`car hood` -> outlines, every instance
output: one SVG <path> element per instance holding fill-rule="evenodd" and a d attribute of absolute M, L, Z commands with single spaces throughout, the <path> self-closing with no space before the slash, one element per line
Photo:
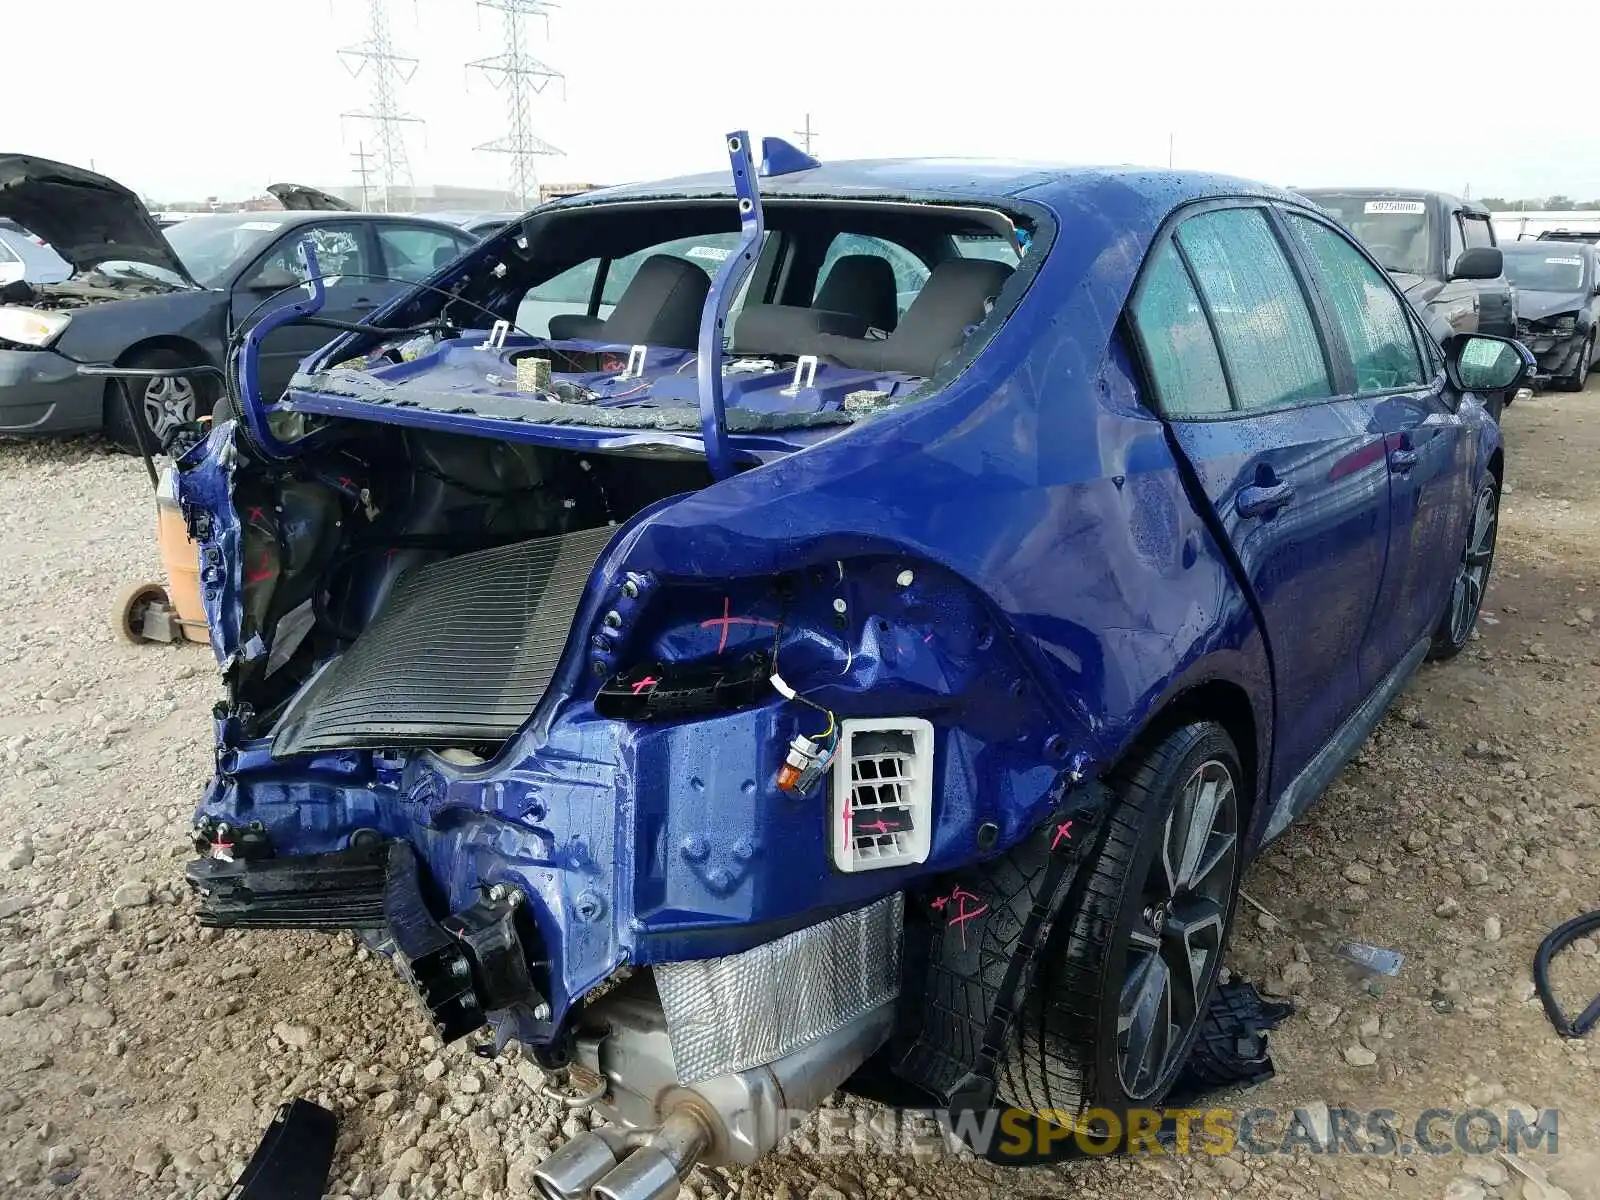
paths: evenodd
<path fill-rule="evenodd" d="M 1518 289 L 1516 308 L 1518 318 L 1536 320 L 1563 314 L 1574 313 L 1584 306 L 1584 298 L 1582 292 L 1551 291 Z"/>
<path fill-rule="evenodd" d="M 75 271 L 84 272 L 109 261 L 123 260 L 156 266 L 198 287 L 138 196 L 109 178 L 69 165 L 25 155 L 0 154 L 0 216 L 8 217 L 47 242 Z"/>
<path fill-rule="evenodd" d="M 352 205 L 317 188 L 293 183 L 275 183 L 267 186 L 267 192 L 279 201 L 285 210 L 296 211 L 357 211 Z"/>

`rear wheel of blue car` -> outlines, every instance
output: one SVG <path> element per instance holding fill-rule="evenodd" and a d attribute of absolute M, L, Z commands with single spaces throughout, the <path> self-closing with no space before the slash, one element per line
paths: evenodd
<path fill-rule="evenodd" d="M 1480 489 L 1474 508 L 1467 539 L 1452 587 L 1446 609 L 1434 634 L 1429 656 L 1435 660 L 1453 658 L 1466 647 L 1476 626 L 1491 573 L 1497 539 L 1500 489 L 1499 481 L 1490 475 Z"/>
<path fill-rule="evenodd" d="M 1055 927 L 998 1082 L 1002 1098 L 1032 1112 L 1089 1116 L 1090 1131 L 1114 1135 L 1113 1122 L 1125 1127 L 1130 1110 L 1156 1108 L 1181 1073 L 1215 984 L 1237 897 L 1246 785 L 1237 750 L 1225 729 L 1212 721 L 1171 727 L 1144 742 L 1110 778 L 1118 799 L 1097 846 Z"/>

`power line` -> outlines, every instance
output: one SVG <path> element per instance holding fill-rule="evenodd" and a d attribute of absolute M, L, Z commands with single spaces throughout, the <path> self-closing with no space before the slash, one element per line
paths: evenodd
<path fill-rule="evenodd" d="M 368 36 L 365 42 L 337 51 L 355 78 L 366 73 L 370 93 L 367 108 L 341 114 L 343 118 L 361 121 L 370 125 L 375 134 L 381 211 L 395 211 L 403 191 L 407 209 L 414 204 L 414 186 L 404 140 L 405 125 L 422 123 L 420 119 L 401 110 L 398 93 L 415 73 L 418 60 L 395 53 L 390 33 L 386 0 L 367 0 Z"/>
<path fill-rule="evenodd" d="M 478 7 L 500 12 L 503 51 L 497 55 L 467 63 L 468 70 L 476 70 L 506 94 L 507 128 L 504 134 L 473 149 L 510 156 L 509 196 L 513 207 L 527 208 L 538 202 L 538 182 L 535 161 L 538 156 L 562 155 L 562 151 L 533 132 L 530 97 L 542 94 L 553 81 L 564 81 L 564 76 L 556 69 L 533 57 L 526 48 L 525 16 L 547 17 L 554 4 L 549 0 L 478 0 Z"/>

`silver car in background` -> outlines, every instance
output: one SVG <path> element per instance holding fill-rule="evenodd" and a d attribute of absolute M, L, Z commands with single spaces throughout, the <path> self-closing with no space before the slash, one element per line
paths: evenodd
<path fill-rule="evenodd" d="M 64 281 L 71 273 L 71 268 L 47 243 L 10 221 L 0 219 L 0 286 L 24 280 L 31 283 L 56 283 Z"/>

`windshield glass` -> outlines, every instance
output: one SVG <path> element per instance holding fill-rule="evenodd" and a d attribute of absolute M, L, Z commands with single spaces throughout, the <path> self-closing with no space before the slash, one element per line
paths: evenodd
<path fill-rule="evenodd" d="M 1578 292 L 1582 290 L 1584 269 L 1582 257 L 1576 254 L 1562 254 L 1546 248 L 1537 253 L 1507 252 L 1504 256 L 1505 275 L 1518 287 L 1529 291 Z"/>
<path fill-rule="evenodd" d="M 1362 241 L 1382 266 L 1392 272 L 1427 274 L 1429 270 L 1427 204 L 1421 199 L 1398 199 L 1316 194 L 1311 197 L 1315 203 L 1332 214 Z"/>
<path fill-rule="evenodd" d="M 284 220 L 271 214 L 204 216 L 191 218 L 164 230 L 166 238 L 192 276 L 205 286 L 215 286 L 234 264 L 260 250 L 283 226 Z"/>

